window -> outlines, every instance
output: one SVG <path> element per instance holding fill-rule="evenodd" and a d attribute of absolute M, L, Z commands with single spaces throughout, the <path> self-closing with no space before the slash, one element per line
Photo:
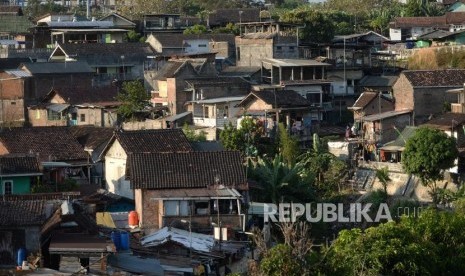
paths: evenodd
<path fill-rule="evenodd" d="M 72 121 L 73 120 L 77 120 L 77 113 L 72 113 L 71 116 Z"/>
<path fill-rule="evenodd" d="M 241 56 L 240 47 L 235 48 L 237 49 L 237 60 L 241 60 Z"/>
<path fill-rule="evenodd" d="M 16 102 L 13 101 L 9 104 L 13 105 L 16 105 Z"/>
<path fill-rule="evenodd" d="M 198 47 L 201 47 L 204 48 L 208 46 L 205 44 L 199 44 Z"/>
<path fill-rule="evenodd" d="M 86 120 L 85 114 L 80 114 L 80 122 L 85 122 Z"/>
<path fill-rule="evenodd" d="M 164 215 L 167 216 L 189 216 L 190 214 L 190 202 L 186 200 L 178 201 L 180 200 L 166 200 L 168 201 L 164 201 Z"/>
<path fill-rule="evenodd" d="M 290 52 L 294 52 L 294 46 L 290 46 L 289 49 Z"/>
<path fill-rule="evenodd" d="M 3 194 L 7 195 L 11 195 L 13 192 L 13 182 L 10 180 L 6 181 L 3 181 Z"/>
<path fill-rule="evenodd" d="M 209 108 L 210 107 L 206 106 L 204 108 L 204 116 L 205 118 L 209 118 Z"/>

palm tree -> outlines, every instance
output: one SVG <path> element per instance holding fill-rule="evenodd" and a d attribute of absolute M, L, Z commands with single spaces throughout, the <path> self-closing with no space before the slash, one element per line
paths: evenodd
<path fill-rule="evenodd" d="M 285 163 L 281 154 L 277 154 L 272 160 L 259 158 L 255 168 L 255 173 L 258 179 L 260 179 L 265 188 L 264 195 L 266 200 L 276 204 L 285 199 L 290 200 L 303 199 L 310 194 L 310 185 L 304 185 L 301 177 L 302 169 L 302 165 L 299 163 L 293 165 L 289 165 Z"/>
<path fill-rule="evenodd" d="M 389 176 L 389 174 L 388 167 L 384 167 L 382 168 L 376 169 L 376 176 L 383 186 L 383 191 L 384 189 L 385 196 L 387 196 L 387 188 L 388 182 L 392 181 L 391 180 Z"/>

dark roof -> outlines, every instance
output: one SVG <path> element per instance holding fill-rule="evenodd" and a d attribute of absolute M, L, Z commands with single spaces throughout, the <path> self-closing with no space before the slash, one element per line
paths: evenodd
<path fill-rule="evenodd" d="M 90 126 L 74 126 L 69 129 L 71 133 L 84 148 L 95 149 L 100 146 L 109 142 L 113 135 L 115 131 L 111 128 L 107 128 Z"/>
<path fill-rule="evenodd" d="M 352 107 L 357 108 L 363 108 L 367 105 L 374 99 L 378 96 L 378 93 L 376 92 L 363 92 L 356 101 Z"/>
<path fill-rule="evenodd" d="M 413 87 L 462 87 L 465 82 L 465 69 L 447 69 L 443 70 L 415 70 L 403 71 L 402 74 L 404 74 L 409 81 Z"/>
<path fill-rule="evenodd" d="M 77 61 L 73 62 L 55 62 L 33 63 L 24 63 L 23 65 L 27 71 L 28 71 L 32 74 L 52 74 L 75 73 L 94 73 L 94 70 L 89 66 L 87 62 Z"/>
<path fill-rule="evenodd" d="M 77 86 L 72 86 L 74 87 L 58 88 L 52 89 L 48 94 L 43 101 L 47 101 L 51 99 L 56 94 L 63 98 L 64 101 L 68 104 L 75 105 L 94 104 L 103 106 L 114 105 L 120 104 L 119 103 L 116 98 L 119 89 L 115 86 L 109 86 L 89 88 L 85 88 Z"/>
<path fill-rule="evenodd" d="M 153 130 L 123 131 L 115 133 L 115 137 L 120 143 L 126 153 L 163 152 L 182 152 L 193 151 L 193 148 L 181 129 L 155 129 Z"/>
<path fill-rule="evenodd" d="M 240 77 L 223 77 L 219 76 L 221 77 L 200 77 L 193 79 L 186 79 L 186 82 L 193 86 L 205 87 L 206 86 L 217 86 L 224 87 L 228 86 L 239 87 L 249 87 L 250 85 L 251 84 L 244 79 Z"/>
<path fill-rule="evenodd" d="M 98 55 L 106 55 L 119 56 L 123 55 L 129 57 L 135 55 L 153 55 L 154 51 L 153 50 L 148 43 L 130 42 L 123 43 L 91 43 L 71 44 L 67 44 L 59 45 L 64 51 L 68 55 L 75 56 L 76 54 L 79 59 L 79 56 Z"/>
<path fill-rule="evenodd" d="M 16 154 L 24 153 L 37 154 L 40 161 L 60 161 L 87 160 L 88 155 L 83 148 L 71 134 L 67 127 L 33 127 L 29 128 L 18 128 L 4 129 L 0 134 L 0 141 L 9 153 Z"/>
<path fill-rule="evenodd" d="M 436 116 L 422 125 L 445 130 L 450 130 L 453 126 L 454 128 L 461 125 L 465 125 L 465 114 L 459 113 L 447 113 Z"/>
<path fill-rule="evenodd" d="M 5 226 L 9 227 L 16 226 L 24 226 L 43 225 L 47 219 L 46 214 L 47 204 L 51 207 L 51 214 L 56 210 L 57 206 L 57 202 L 52 202 L 41 200 L 23 200 L 19 201 L 0 201 L 0 226 Z"/>
<path fill-rule="evenodd" d="M 26 62 L 30 62 L 30 59 L 28 58 L 0 58 L 0 70 L 11 69 L 17 69 L 21 64 Z"/>
<path fill-rule="evenodd" d="M 212 13 L 209 14 L 209 24 L 212 26 L 217 26 L 219 25 L 224 26 L 228 23 L 237 23 L 260 22 L 260 9 L 256 8 L 245 8 L 243 9 L 218 9 Z"/>
<path fill-rule="evenodd" d="M 156 74 L 154 78 L 156 80 L 166 80 L 167 78 L 171 78 L 175 77 L 178 72 L 180 72 L 180 69 L 184 68 L 186 66 L 191 66 L 193 71 L 195 72 L 195 70 L 189 62 L 185 61 L 181 61 L 169 60 L 163 66 Z"/>
<path fill-rule="evenodd" d="M 29 19 L 25 16 L 18 16 L 11 14 L 0 14 L 0 32 L 10 33 L 15 34 L 24 34 L 29 33 L 29 28 L 32 28 L 33 26 L 32 22 L 28 20 Z"/>
<path fill-rule="evenodd" d="M 227 42 L 231 45 L 235 43 L 235 38 L 234 34 L 191 34 L 187 35 L 183 34 L 165 34 L 162 33 L 158 34 L 151 34 L 164 48 L 182 48 L 186 42 L 186 40 L 193 40 L 198 39 L 209 40 L 213 42 Z"/>
<path fill-rule="evenodd" d="M 393 86 L 396 81 L 397 81 L 398 77 L 399 76 L 366 76 L 360 80 L 359 85 L 359 86 L 368 87 L 386 87 Z"/>
<path fill-rule="evenodd" d="M 40 173 L 39 163 L 36 155 L 4 155 L 0 157 L 0 175 L 19 174 L 35 174 Z"/>
<path fill-rule="evenodd" d="M 220 184 L 229 187 L 237 187 L 246 183 L 245 169 L 242 163 L 243 161 L 239 151 L 221 151 L 219 152 L 199 152 L 177 153 L 148 153 L 130 154 L 128 157 L 127 175 L 131 181 L 131 187 L 135 189 L 141 188 L 150 189 L 200 188 L 204 188 L 211 185 Z"/>
<path fill-rule="evenodd" d="M 192 142 L 191 144 L 195 151 L 223 151 L 225 150 L 223 146 L 220 141 L 202 141 L 198 142 Z"/>
<path fill-rule="evenodd" d="M 261 91 L 256 91 L 252 92 L 237 105 L 242 107 L 246 106 L 255 99 L 259 99 L 263 100 L 267 104 L 273 106 L 273 108 L 293 107 L 301 107 L 310 106 L 312 103 L 298 93 L 292 90 L 282 90 L 278 91 L 266 90 Z"/>
<path fill-rule="evenodd" d="M 86 61 L 91 67 L 112 66 L 124 64 L 126 66 L 137 66 L 146 61 L 148 56 L 154 56 L 155 53 L 148 43 L 82 43 L 80 44 L 70 44 L 58 45 L 52 54 L 52 56 L 63 56 L 65 55 L 79 61 Z"/>
<path fill-rule="evenodd" d="M 449 36 L 454 33 L 448 31 L 442 30 L 433 30 L 433 31 L 423 34 L 417 38 L 424 39 L 439 39 L 444 38 Z"/>
<path fill-rule="evenodd" d="M 443 16 L 421 17 L 399 17 L 389 24 L 395 28 L 400 28 L 421 27 L 428 27 L 447 28 L 451 24 L 461 24 L 465 23 L 465 12 L 448 12 Z"/>
<path fill-rule="evenodd" d="M 20 16 L 23 14 L 22 10 L 20 6 L 10 6 L 0 5 L 0 14 L 12 14 Z"/>

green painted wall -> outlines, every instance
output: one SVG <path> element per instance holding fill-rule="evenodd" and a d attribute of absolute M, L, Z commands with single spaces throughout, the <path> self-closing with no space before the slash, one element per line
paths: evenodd
<path fill-rule="evenodd" d="M 0 194 L 3 194 L 4 189 L 3 184 L 4 181 L 8 180 L 12 180 L 13 182 L 13 194 L 26 194 L 30 193 L 30 189 L 31 189 L 30 185 L 31 181 L 30 180 L 31 176 L 23 176 L 21 177 L 5 177 L 1 178 L 0 185 Z"/>

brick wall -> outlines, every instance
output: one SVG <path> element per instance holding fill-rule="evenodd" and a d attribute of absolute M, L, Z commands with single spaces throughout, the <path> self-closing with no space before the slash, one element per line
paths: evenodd
<path fill-rule="evenodd" d="M 411 109 L 413 110 L 415 106 L 414 107 L 413 92 L 413 88 L 412 86 L 405 76 L 405 75 L 401 74 L 399 78 L 393 87 L 393 93 L 395 100 L 395 110 Z"/>
<path fill-rule="evenodd" d="M 161 224 L 161 211 L 160 209 L 162 205 L 160 200 L 151 199 L 156 196 L 154 196 L 154 191 L 148 190 L 141 190 L 142 196 L 141 195 L 142 202 L 142 210 L 140 216 L 141 223 L 141 227 L 145 230 L 146 233 L 151 232 L 160 228 Z"/>

